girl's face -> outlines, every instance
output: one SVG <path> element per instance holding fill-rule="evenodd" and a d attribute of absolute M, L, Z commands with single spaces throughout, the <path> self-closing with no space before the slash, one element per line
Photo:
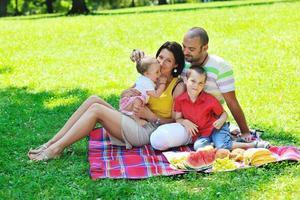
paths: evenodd
<path fill-rule="evenodd" d="M 160 66 L 158 62 L 156 63 L 154 63 L 149 66 L 147 71 L 143 74 L 154 82 L 156 83 L 158 79 L 159 78 L 161 73 L 160 72 Z"/>
<path fill-rule="evenodd" d="M 177 67 L 177 65 L 175 61 L 175 58 L 172 52 L 166 49 L 162 49 L 157 58 L 158 61 L 161 67 L 160 72 L 161 70 L 161 75 L 166 76 L 171 76 L 173 69 Z"/>

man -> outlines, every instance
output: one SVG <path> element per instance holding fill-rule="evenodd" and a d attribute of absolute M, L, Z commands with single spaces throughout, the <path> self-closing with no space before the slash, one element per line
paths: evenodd
<path fill-rule="evenodd" d="M 183 39 L 183 48 L 185 60 L 191 64 L 187 64 L 187 68 L 192 64 L 197 64 L 203 67 L 207 72 L 208 77 L 205 89 L 205 91 L 215 96 L 219 101 L 223 102 L 225 101 L 229 109 L 238 125 L 240 129 L 242 134 L 242 138 L 247 141 L 251 141 L 251 135 L 242 109 L 237 99 L 235 94 L 235 90 L 233 72 L 230 66 L 221 58 L 217 56 L 213 55 L 209 55 L 207 51 L 208 47 L 209 38 L 207 32 L 202 28 L 198 27 L 194 27 L 189 30 L 185 35 Z"/>

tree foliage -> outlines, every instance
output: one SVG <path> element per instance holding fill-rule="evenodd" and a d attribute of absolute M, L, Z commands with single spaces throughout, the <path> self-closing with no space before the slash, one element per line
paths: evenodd
<path fill-rule="evenodd" d="M 202 0 L 0 0 L 0 16 L 13 15 L 26 15 L 48 13 L 54 13 L 63 12 L 71 14 L 86 14 L 90 12 L 99 11 L 106 9 L 116 9 L 121 8 L 142 6 L 155 5 L 172 4 L 176 3 L 195 2 L 199 2 Z"/>

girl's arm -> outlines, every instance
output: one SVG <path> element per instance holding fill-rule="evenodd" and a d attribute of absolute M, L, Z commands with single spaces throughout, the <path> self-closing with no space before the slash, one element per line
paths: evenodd
<path fill-rule="evenodd" d="M 149 95 L 149 96 L 157 98 L 161 96 L 164 91 L 166 87 L 166 83 L 159 83 L 158 88 L 156 90 L 152 91 L 147 91 L 147 95 Z"/>

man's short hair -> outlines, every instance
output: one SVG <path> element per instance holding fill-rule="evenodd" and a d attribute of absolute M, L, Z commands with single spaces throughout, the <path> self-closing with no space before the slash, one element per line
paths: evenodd
<path fill-rule="evenodd" d="M 194 27 L 192 28 L 188 31 L 188 35 L 190 38 L 199 37 L 201 41 L 202 46 L 203 45 L 207 45 L 209 41 L 209 38 L 207 33 L 206 30 L 200 27 Z"/>
<path fill-rule="evenodd" d="M 205 77 L 205 82 L 207 79 L 207 74 L 205 70 L 202 66 L 195 64 L 191 66 L 188 70 L 186 74 L 187 79 L 189 78 L 192 70 L 196 72 L 201 75 L 202 73 Z"/>

